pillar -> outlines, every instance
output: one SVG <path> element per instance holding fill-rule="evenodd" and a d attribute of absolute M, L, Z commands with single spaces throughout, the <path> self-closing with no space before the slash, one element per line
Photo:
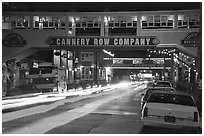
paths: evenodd
<path fill-rule="evenodd" d="M 97 83 L 98 81 L 98 57 L 99 59 L 98 55 L 98 51 L 95 51 L 94 56 L 95 56 L 94 65 L 95 63 L 94 67 L 95 65 L 94 70 L 94 82 Z"/>
<path fill-rule="evenodd" d="M 171 54 L 171 80 L 174 87 L 175 85 L 175 75 L 176 75 L 175 71 L 175 67 L 174 64 L 175 66 L 174 60 L 174 56 L 172 51 Z"/>

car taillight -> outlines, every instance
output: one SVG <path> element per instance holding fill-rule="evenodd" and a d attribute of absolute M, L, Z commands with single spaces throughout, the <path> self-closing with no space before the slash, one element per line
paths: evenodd
<path fill-rule="evenodd" d="M 149 108 L 145 107 L 144 112 L 144 117 L 147 117 L 148 115 L 148 109 Z"/>
<path fill-rule="evenodd" d="M 194 112 L 194 120 L 192 121 L 197 122 L 198 122 L 198 112 Z"/>

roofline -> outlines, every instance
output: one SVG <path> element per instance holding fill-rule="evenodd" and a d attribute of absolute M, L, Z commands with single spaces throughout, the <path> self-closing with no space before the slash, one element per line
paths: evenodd
<path fill-rule="evenodd" d="M 47 15 L 51 14 L 68 15 L 74 15 L 72 16 L 81 15 L 79 16 L 84 15 L 104 15 L 119 14 L 119 15 L 122 14 L 150 14 L 161 13 L 165 13 L 169 14 L 172 13 L 177 14 L 181 14 L 181 12 L 185 12 L 187 14 L 191 14 L 192 12 L 196 12 L 201 13 L 202 10 L 200 9 L 197 9 L 193 10 L 172 10 L 164 11 L 166 10 L 160 11 L 133 11 L 111 12 L 104 12 L 106 11 L 102 12 L 28 12 L 24 11 L 20 12 L 14 11 L 2 11 L 2 14 L 26 14 L 24 13 L 33 15 L 40 14 L 49 14 Z"/>

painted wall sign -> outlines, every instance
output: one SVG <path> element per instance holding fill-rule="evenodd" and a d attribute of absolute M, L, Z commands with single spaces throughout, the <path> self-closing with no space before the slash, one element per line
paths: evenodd
<path fill-rule="evenodd" d="M 145 36 L 127 37 L 63 37 L 58 36 L 54 37 L 49 37 L 49 45 L 52 46 L 87 46 L 91 45 L 98 46 L 123 46 L 128 45 L 132 46 L 139 45 L 156 45 L 160 42 L 159 41 L 155 36 Z"/>
<path fill-rule="evenodd" d="M 16 33 L 11 33 L 7 35 L 2 42 L 4 42 L 2 44 L 6 47 L 22 47 L 26 45 L 26 40 L 24 40 L 22 36 L 20 34 Z"/>
<path fill-rule="evenodd" d="M 182 45 L 184 45 L 186 47 L 197 47 L 197 44 L 199 44 L 199 33 L 197 32 L 193 32 L 189 34 L 183 39 L 185 40 L 181 40 Z"/>

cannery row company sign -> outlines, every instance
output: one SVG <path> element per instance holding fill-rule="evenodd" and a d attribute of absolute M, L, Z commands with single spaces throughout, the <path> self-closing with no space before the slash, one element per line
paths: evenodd
<path fill-rule="evenodd" d="M 156 37 L 157 36 L 145 36 L 127 37 L 67 37 L 57 36 L 55 37 L 49 37 L 49 46 L 76 46 L 87 46 L 91 45 L 98 46 L 121 46 L 128 45 L 132 46 L 139 45 L 156 45 L 160 42 L 159 41 Z"/>

